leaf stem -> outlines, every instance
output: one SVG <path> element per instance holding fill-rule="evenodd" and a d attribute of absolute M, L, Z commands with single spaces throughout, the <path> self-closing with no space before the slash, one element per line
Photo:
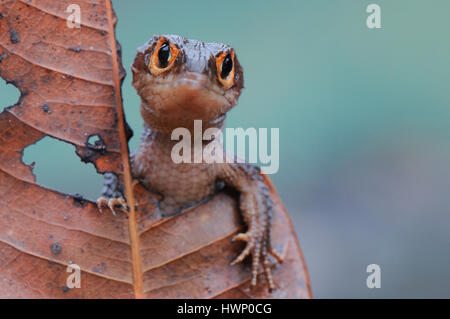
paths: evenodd
<path fill-rule="evenodd" d="M 133 192 L 132 179 L 130 167 L 128 143 L 127 141 L 125 129 L 125 122 L 121 92 L 121 85 L 119 75 L 119 58 L 117 53 L 114 23 L 113 19 L 114 15 L 112 7 L 111 0 L 106 0 L 106 8 L 108 20 L 108 31 L 110 46 L 112 52 L 111 55 L 113 71 L 113 76 L 115 96 L 117 108 L 117 112 L 119 123 L 119 135 L 121 143 L 121 149 L 123 168 L 125 193 L 130 210 L 129 213 L 129 228 L 132 262 L 133 271 L 134 293 L 136 298 L 143 298 L 143 278 L 140 254 L 139 241 L 139 235 L 137 230 L 137 226 L 135 206 L 135 200 Z"/>

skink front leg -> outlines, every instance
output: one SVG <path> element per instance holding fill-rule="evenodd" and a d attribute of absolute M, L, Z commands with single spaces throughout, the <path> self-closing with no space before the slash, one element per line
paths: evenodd
<path fill-rule="evenodd" d="M 272 276 L 270 255 L 274 257 L 278 263 L 282 263 L 282 259 L 278 252 L 272 248 L 270 235 L 273 204 L 270 196 L 270 192 L 258 168 L 247 164 L 238 164 L 225 163 L 223 164 L 217 164 L 219 168 L 219 178 L 225 181 L 229 185 L 237 189 L 240 193 L 240 209 L 246 224 L 248 228 L 246 232 L 238 234 L 232 239 L 246 242 L 246 247 L 232 263 L 235 264 L 243 261 L 247 256 L 251 255 L 252 260 L 251 271 L 251 286 L 256 286 L 258 272 L 261 264 L 270 290 L 275 289 L 275 283 Z"/>

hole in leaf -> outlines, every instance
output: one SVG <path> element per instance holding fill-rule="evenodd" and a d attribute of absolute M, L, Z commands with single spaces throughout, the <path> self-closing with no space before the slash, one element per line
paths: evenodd
<path fill-rule="evenodd" d="M 99 136 L 97 135 L 91 135 L 88 139 L 87 143 L 93 146 L 94 146 L 101 142 L 101 140 Z"/>
<path fill-rule="evenodd" d="M 106 150 L 106 148 L 103 139 L 98 135 L 90 135 L 86 143 L 86 146 L 99 150 L 103 150 L 102 151 Z"/>
<path fill-rule="evenodd" d="M 19 99 L 20 95 L 20 91 L 14 85 L 10 84 L 7 83 L 4 79 L 0 78 L 0 111 L 3 111 L 5 108 L 10 106 L 16 104 Z"/>
<path fill-rule="evenodd" d="M 56 190 L 60 192 L 72 195 L 78 194 L 87 199 L 94 201 L 100 196 L 103 184 L 103 175 L 97 173 L 93 164 L 83 164 L 75 152 L 75 146 L 50 137 L 45 137 L 33 145 L 31 145 L 24 149 L 23 162 L 34 167 L 33 172 L 36 177 L 36 182 L 44 187 Z"/>

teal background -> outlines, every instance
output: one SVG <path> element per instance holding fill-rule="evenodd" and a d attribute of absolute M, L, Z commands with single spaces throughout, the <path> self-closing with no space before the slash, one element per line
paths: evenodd
<path fill-rule="evenodd" d="M 131 85 L 130 67 L 137 48 L 154 34 L 173 33 L 196 39 L 229 43 L 234 47 L 245 70 L 245 87 L 238 106 L 229 113 L 228 127 L 280 127 L 280 171 L 271 176 L 286 207 L 293 219 L 309 268 L 314 297 L 334 298 L 450 297 L 450 124 L 449 1 L 405 1 L 298 0 L 292 1 L 117 1 L 113 1 L 118 18 L 117 36 L 122 46 L 123 63 L 129 74 L 123 84 L 123 95 L 127 119 L 136 134 L 129 145 L 135 150 L 143 125 L 138 111 L 139 99 Z M 35 172 L 39 182 L 49 187 L 73 194 L 79 193 L 94 200 L 100 193 L 102 178 L 91 165 L 83 165 L 75 154 L 73 146 L 46 138 L 25 150 L 24 162 L 36 161 Z M 366 8 L 371 2 L 381 6 L 382 28 L 370 30 L 366 26 Z M 366 288 L 366 266 L 373 263 L 381 266 L 381 289 Z M 0 80 L 1 106 L 13 105 L 18 99 L 18 90 Z"/>

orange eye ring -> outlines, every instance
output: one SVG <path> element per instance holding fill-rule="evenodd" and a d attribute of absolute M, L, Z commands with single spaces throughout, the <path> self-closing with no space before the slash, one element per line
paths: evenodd
<path fill-rule="evenodd" d="M 232 49 L 228 52 L 222 52 L 216 55 L 216 60 L 217 78 L 220 83 L 224 86 L 224 88 L 228 89 L 232 87 L 234 83 L 235 73 L 235 57 L 234 50 Z"/>
<path fill-rule="evenodd" d="M 156 45 L 155 49 L 150 58 L 149 70 L 153 75 L 157 76 L 165 72 L 170 70 L 174 65 L 179 53 L 180 49 L 174 44 L 170 42 L 164 37 L 160 37 Z M 167 60 L 163 62 L 160 58 L 162 57 L 166 58 L 167 55 Z M 164 50 L 163 53 L 159 51 Z"/>

